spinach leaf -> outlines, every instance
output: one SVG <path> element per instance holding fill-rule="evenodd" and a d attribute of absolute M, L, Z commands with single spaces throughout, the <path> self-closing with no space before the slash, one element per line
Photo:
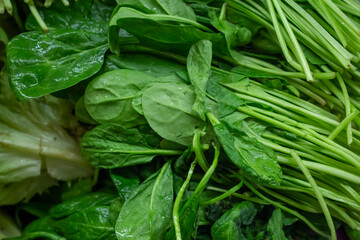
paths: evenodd
<path fill-rule="evenodd" d="M 84 99 L 83 95 L 76 103 L 75 106 L 75 115 L 79 121 L 84 123 L 97 125 L 99 123 L 93 119 L 89 114 L 85 106 Z"/>
<path fill-rule="evenodd" d="M 23 100 L 27 98 L 33 98 L 41 96 L 70 87 L 81 81 L 90 77 L 100 70 L 104 59 L 104 54 L 108 47 L 105 36 L 94 33 L 77 30 L 53 29 L 50 33 L 46 34 L 39 31 L 27 32 L 21 34 L 13 38 L 7 46 L 7 59 L 9 64 L 10 80 L 11 85 L 18 99 Z"/>
<path fill-rule="evenodd" d="M 91 117 L 101 124 L 114 123 L 122 124 L 127 127 L 131 127 L 146 123 L 146 122 L 142 115 L 141 98 L 143 91 L 153 83 L 156 82 L 168 82 L 177 81 L 182 82 L 181 78 L 174 78 L 166 76 L 162 78 L 156 78 L 143 72 L 126 69 L 120 69 L 104 73 L 93 80 L 92 80 L 85 91 L 84 100 L 85 106 Z"/>
<path fill-rule="evenodd" d="M 58 1 L 54 2 L 51 7 L 47 8 L 40 8 L 39 12 L 41 16 L 44 20 L 51 31 L 53 28 L 62 29 L 76 29 L 88 32 L 96 33 L 101 34 L 106 36 L 107 28 L 107 23 L 114 8 L 105 4 L 101 1 L 83 0 L 78 0 L 76 1 L 69 1 L 69 6 L 65 6 L 62 2 Z M 32 14 L 26 19 L 25 28 L 28 30 L 37 30 L 42 31 L 33 15 Z"/>
<path fill-rule="evenodd" d="M 253 202 L 245 201 L 238 204 L 236 204 L 222 216 L 212 225 L 211 230 L 211 234 L 214 240 L 228 240 L 247 239 L 245 236 L 245 228 L 252 223 L 257 213 L 257 209 Z"/>
<path fill-rule="evenodd" d="M 126 127 L 130 127 L 146 123 L 144 118 L 132 107 L 132 101 L 137 95 L 148 83 L 156 81 L 153 77 L 142 72 L 124 69 L 120 69 L 104 73 L 91 81 L 85 91 L 84 100 L 85 106 L 91 117 L 101 124 L 112 123 L 124 124 Z"/>
<path fill-rule="evenodd" d="M 120 168 L 122 169 L 116 169 L 112 170 L 110 175 L 112 180 L 114 184 L 117 188 L 120 195 L 120 196 L 124 201 L 128 199 L 133 192 L 135 190 L 136 190 L 140 183 L 139 177 L 133 172 L 131 170 L 124 168 Z"/>
<path fill-rule="evenodd" d="M 244 46 L 248 44 L 251 40 L 252 36 L 252 32 L 246 27 L 234 24 L 224 19 L 221 19 L 216 16 L 215 12 L 212 12 L 212 25 L 218 30 L 224 34 L 227 44 L 227 45 L 229 49 L 240 46 Z"/>
<path fill-rule="evenodd" d="M 187 59 L 187 68 L 189 76 L 191 82 L 194 87 L 194 92 L 195 90 L 196 97 L 195 101 L 193 105 L 193 110 L 197 112 L 202 120 L 206 120 L 205 113 L 206 84 L 210 76 L 212 56 L 212 43 L 207 40 L 201 40 L 194 44 L 190 49 Z"/>
<path fill-rule="evenodd" d="M 285 240 L 289 239 L 285 236 L 285 234 L 283 230 L 283 225 L 284 217 L 280 209 L 278 209 L 278 208 L 274 210 L 272 215 L 270 219 L 269 220 L 267 227 L 267 231 L 271 234 L 271 239 L 274 240 Z"/>
<path fill-rule="evenodd" d="M 160 149 L 150 146 L 148 140 L 151 140 L 151 135 L 150 137 L 136 128 L 125 128 L 124 126 L 116 124 L 109 124 L 105 125 L 101 125 L 93 129 L 85 134 L 82 139 L 82 151 L 85 158 L 95 167 L 108 168 L 115 168 L 147 163 L 151 161 L 156 155 L 177 155 L 182 153 L 180 151 Z"/>
<path fill-rule="evenodd" d="M 76 213 L 88 208 L 96 206 L 103 206 L 110 205 L 111 202 L 117 197 L 116 195 L 104 192 L 95 192 L 86 195 L 80 196 L 74 199 L 70 200 L 67 201 L 57 205 L 51 209 L 50 210 L 49 212 L 52 217 L 57 218 L 62 218 Z"/>
<path fill-rule="evenodd" d="M 54 226 L 56 230 L 64 235 L 67 239 L 72 240 L 92 239 L 97 240 L 103 239 L 106 240 L 115 240 L 116 238 L 114 227 L 111 223 L 109 213 L 109 206 L 96 206 L 94 207 L 88 208 L 76 213 L 56 222 Z"/>
<path fill-rule="evenodd" d="M 115 229 L 118 240 L 125 239 L 137 239 L 141 240 L 146 239 L 162 239 L 170 222 L 173 202 L 173 175 L 170 162 L 167 162 L 162 168 L 160 172 L 151 176 L 139 186 L 139 187 L 125 202 L 121 210 Z"/>
<path fill-rule="evenodd" d="M 230 131 L 231 127 L 225 123 L 221 123 L 216 119 L 210 117 L 214 130 L 225 152 L 233 163 L 239 168 L 243 175 L 261 184 L 278 185 L 280 184 L 282 177 L 282 173 L 280 165 L 278 164 L 276 155 L 272 149 L 259 142 L 256 138 L 250 138 L 242 130 L 236 130 Z"/>
<path fill-rule="evenodd" d="M 165 14 L 187 18 L 192 20 L 196 20 L 196 18 L 195 14 L 192 9 L 193 8 L 188 7 L 182 0 L 141 0 L 121 1 L 119 0 L 117 1 L 120 6 L 124 6 L 131 7 L 144 12 L 146 13 L 150 13 L 155 14 L 153 13 Z"/>
<path fill-rule="evenodd" d="M 168 59 L 163 58 L 147 54 L 142 54 L 134 53 L 128 54 L 124 53 L 118 56 L 112 54 L 107 56 L 107 60 L 119 68 L 135 70 L 145 72 L 145 73 L 157 78 L 165 78 L 169 81 L 171 80 L 168 78 L 174 78 L 174 81 L 181 82 L 180 78 L 186 82 L 189 82 L 188 75 L 186 68 L 182 65 L 178 63 L 172 61 Z"/>
<path fill-rule="evenodd" d="M 49 216 L 47 216 L 38 219 L 32 222 L 28 225 L 26 227 L 23 232 L 22 236 L 17 238 L 13 238 L 13 240 L 21 240 L 36 239 L 40 239 L 44 238 L 54 240 L 65 240 L 65 238 L 58 234 L 55 230 L 53 226 L 55 222 L 56 221 Z"/>
<path fill-rule="evenodd" d="M 189 145 L 192 141 L 193 136 L 195 131 L 202 128 L 204 126 L 204 122 L 199 119 L 197 113 L 191 108 L 195 100 L 195 94 L 192 87 L 184 84 L 168 83 L 157 83 L 145 91 L 142 98 L 142 105 L 145 117 L 152 129 L 165 139 L 184 145 Z"/>
<path fill-rule="evenodd" d="M 194 21 L 185 18 L 181 18 L 168 15 L 156 14 L 146 14 L 127 7 L 121 7 L 113 16 L 109 25 L 109 40 L 112 51 L 116 53 L 117 45 L 116 41 L 117 39 L 118 33 L 115 29 L 121 28 L 124 29 L 139 40 L 141 44 L 165 50 L 173 50 L 177 52 L 186 54 L 190 48 L 192 44 L 200 40 L 205 39 L 212 41 L 214 43 L 221 43 L 225 46 L 224 38 L 222 34 L 214 33 L 208 28 Z"/>

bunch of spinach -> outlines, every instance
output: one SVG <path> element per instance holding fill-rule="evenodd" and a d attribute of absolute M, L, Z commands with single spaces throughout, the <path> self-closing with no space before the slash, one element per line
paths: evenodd
<path fill-rule="evenodd" d="M 28 16 L 25 26 L 28 31 L 16 36 L 6 45 L 10 83 L 18 99 L 36 98 L 50 93 L 76 101 L 75 114 L 82 123 L 92 125 L 81 139 L 82 156 L 96 169 L 94 179 L 103 178 L 92 193 L 80 192 L 78 198 L 68 199 L 48 210 L 24 230 L 22 239 L 42 237 L 54 239 L 199 239 L 279 239 L 302 238 L 298 231 L 288 231 L 295 220 L 294 229 L 304 223 L 320 236 L 336 238 L 335 232 L 342 221 L 351 238 L 356 239 L 360 224 L 359 163 L 360 132 L 358 70 L 358 15 L 350 8 L 359 9 L 358 2 L 322 1 L 263 1 L 201 1 L 125 0 L 112 3 L 83 0 L 70 3 L 69 9 L 58 3 L 47 9 L 40 9 L 40 14 L 49 27 L 49 33 L 43 33 L 37 24 L 38 18 L 36 14 Z M 345 29 L 340 29 L 339 24 L 345 24 Z"/>

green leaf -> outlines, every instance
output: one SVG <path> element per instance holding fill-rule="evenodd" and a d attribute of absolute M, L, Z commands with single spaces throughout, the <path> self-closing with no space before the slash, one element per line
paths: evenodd
<path fill-rule="evenodd" d="M 38 97 L 73 86 L 77 83 L 90 77 L 100 70 L 104 60 L 104 53 L 109 48 L 103 35 L 77 30 L 55 29 L 47 34 L 37 31 L 23 33 L 13 38 L 7 46 L 7 58 L 9 65 L 10 76 L 9 76 L 11 85 L 18 99 L 23 100 L 27 98 L 33 98 Z"/>
<path fill-rule="evenodd" d="M 110 204 L 117 196 L 114 194 L 103 192 L 94 192 L 86 195 L 80 196 L 71 200 L 62 203 L 57 205 L 51 209 L 50 210 L 49 212 L 52 217 L 57 218 L 61 218 L 74 214 L 83 210 L 89 208 L 96 206 L 105 206 L 110 205 Z"/>
<path fill-rule="evenodd" d="M 245 201 L 238 204 L 236 204 L 222 216 L 212 225 L 211 230 L 211 234 L 214 240 L 228 240 L 247 239 L 245 236 L 244 228 L 252 223 L 257 213 L 257 209 L 253 202 Z"/>
<path fill-rule="evenodd" d="M 352 240 L 355 240 L 360 239 L 360 231 L 356 230 L 357 229 L 353 229 L 347 225 L 345 225 L 345 228 L 347 236 Z"/>
<path fill-rule="evenodd" d="M 210 76 L 211 69 L 212 53 L 212 43 L 207 40 L 201 40 L 194 44 L 190 49 L 187 59 L 187 68 L 189 76 L 191 82 L 194 87 L 194 92 L 195 90 L 196 97 L 195 101 L 193 105 L 193 110 L 197 112 L 202 120 L 206 120 L 205 113 L 206 85 L 208 80 Z"/>
<path fill-rule="evenodd" d="M 276 186 L 280 184 L 282 177 L 282 173 L 280 165 L 278 164 L 276 155 L 272 149 L 259 142 L 256 138 L 249 138 L 244 132 L 240 130 L 233 131 L 231 132 L 229 127 L 221 123 L 212 123 L 216 134 L 225 152 L 233 163 L 238 167 L 244 176 L 249 178 L 258 183 L 263 184 L 275 185 Z"/>
<path fill-rule="evenodd" d="M 158 83 L 149 88 L 143 93 L 142 104 L 145 117 L 152 129 L 162 137 L 166 139 L 186 146 L 191 143 L 195 131 L 200 129 L 204 126 L 204 122 L 199 119 L 197 113 L 192 108 L 195 98 L 195 94 L 193 88 L 190 86 L 182 84 L 168 83 Z"/>
<path fill-rule="evenodd" d="M 131 197 L 126 200 L 121 210 L 116 226 L 116 234 L 118 240 L 127 239 L 135 239 L 139 240 L 152 239 L 163 239 L 165 233 L 169 224 L 171 217 L 173 201 L 173 174 L 171 168 L 170 161 L 163 166 L 163 167 L 159 173 L 153 175 L 141 184 L 137 190 L 133 193 Z"/>
<path fill-rule="evenodd" d="M 278 208 L 274 210 L 272 215 L 270 219 L 269 220 L 267 227 L 267 231 L 271 234 L 271 239 L 274 240 L 285 240 L 289 239 L 285 236 L 285 234 L 283 230 L 283 225 L 284 217 L 280 209 L 278 209 Z"/>
<path fill-rule="evenodd" d="M 107 23 L 114 7 L 105 5 L 102 1 L 80 0 L 76 1 L 69 1 L 69 6 L 65 6 L 62 2 L 58 1 L 54 1 L 49 9 L 45 7 L 38 9 L 41 16 L 50 30 L 54 28 L 61 29 L 76 29 L 88 32 L 106 34 L 107 30 Z M 42 31 L 34 16 L 31 13 L 26 20 L 25 27 L 28 30 L 37 30 Z"/>
<path fill-rule="evenodd" d="M 180 64 L 168 59 L 159 57 L 154 55 L 133 53 L 129 54 L 124 53 L 118 56 L 112 54 L 107 56 L 107 60 L 119 68 L 141 71 L 152 76 L 157 78 L 164 77 L 168 78 L 172 77 L 179 82 L 181 82 L 180 78 L 186 82 L 189 82 L 188 75 L 186 67 Z"/>
<path fill-rule="evenodd" d="M 97 125 L 99 123 L 93 119 L 89 114 L 85 106 L 84 99 L 83 95 L 76 103 L 75 106 L 75 115 L 79 121 L 84 123 Z"/>
<path fill-rule="evenodd" d="M 167 78 L 167 75 L 163 78 L 157 78 L 140 71 L 125 69 L 119 69 L 102 74 L 90 82 L 85 92 L 84 99 L 85 106 L 91 117 L 101 124 L 114 123 L 122 124 L 127 127 L 131 127 L 146 123 L 145 119 L 141 115 L 141 98 L 142 92 L 154 82 L 170 82 L 177 81 L 182 82 L 181 78 Z"/>
<path fill-rule="evenodd" d="M 148 140 L 152 140 L 151 133 L 147 134 L 136 128 L 125 128 L 124 126 L 115 124 L 108 124 L 106 125 L 101 125 L 93 129 L 85 134 L 82 139 L 82 148 L 84 157 L 95 167 L 108 168 L 125 167 L 140 164 L 149 163 L 156 155 L 177 155 L 182 153 L 178 151 L 160 149 L 150 146 Z"/>
<path fill-rule="evenodd" d="M 195 14 L 192 9 L 193 8 L 188 7 L 182 0 L 131 0 L 125 1 L 117 0 L 118 4 L 121 6 L 131 7 L 143 12 L 153 14 L 157 13 L 160 14 L 165 14 L 187 18 L 192 20 L 196 20 L 196 18 Z"/>
<path fill-rule="evenodd" d="M 186 55 L 192 44 L 200 40 L 205 39 L 212 41 L 214 45 L 221 45 L 221 47 L 225 47 L 224 37 L 218 33 L 211 33 L 211 30 L 204 26 L 192 20 L 164 14 L 146 14 L 127 7 L 120 7 L 111 20 L 109 26 L 109 33 L 113 34 L 109 36 L 110 44 L 116 48 L 117 43 L 112 42 L 117 39 L 118 34 L 115 29 L 120 28 L 124 29 L 139 40 L 141 44 L 155 48 L 159 48 L 164 51 L 169 50 L 173 50 L 182 53 Z"/>
<path fill-rule="evenodd" d="M 132 107 L 132 101 L 145 86 L 151 82 L 155 82 L 157 80 L 149 75 L 139 71 L 121 69 L 104 73 L 91 81 L 85 91 L 84 100 L 85 106 L 91 117 L 101 124 L 114 123 L 123 124 L 128 127 L 130 127 L 145 123 L 145 119 Z"/>
<path fill-rule="evenodd" d="M 220 19 L 216 16 L 214 12 L 210 15 L 212 15 L 212 19 L 211 24 L 218 30 L 224 34 L 227 44 L 228 48 L 230 49 L 234 47 L 244 46 L 248 44 L 251 40 L 252 36 L 252 32 L 246 27 L 234 24 L 224 19 Z"/>
<path fill-rule="evenodd" d="M 62 201 L 66 201 L 71 200 L 80 196 L 83 195 L 90 193 L 92 190 L 93 184 L 93 180 L 90 178 L 84 178 L 86 179 L 82 179 L 74 183 L 73 184 L 72 186 L 61 194 L 61 199 Z"/>
<path fill-rule="evenodd" d="M 128 169 L 124 168 L 125 169 L 116 169 L 112 170 L 110 176 L 120 195 L 120 196 L 124 201 L 128 199 L 135 190 L 136 190 L 140 183 L 139 176 L 138 178 L 137 174 Z"/>
<path fill-rule="evenodd" d="M 67 217 L 66 218 L 56 222 L 54 226 L 57 231 L 63 234 L 67 239 L 72 240 L 80 240 L 84 239 L 91 240 L 98 240 L 102 239 L 107 240 L 115 240 L 116 238 L 114 227 L 110 221 L 109 212 L 109 207 L 101 206 L 95 206 L 83 210 Z"/>

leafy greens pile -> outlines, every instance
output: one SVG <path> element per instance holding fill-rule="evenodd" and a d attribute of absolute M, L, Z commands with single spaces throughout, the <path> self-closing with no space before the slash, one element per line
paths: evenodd
<path fill-rule="evenodd" d="M 52 239 L 299 239 L 336 239 L 336 230 L 343 226 L 351 239 L 358 239 L 360 228 L 360 116 L 360 70 L 360 4 L 358 0 L 285 1 L 273 0 L 198 0 L 120 0 L 116 2 L 79 0 L 66 6 L 59 1 L 27 17 L 24 26 L 27 31 L 15 36 L 6 46 L 6 63 L 0 79 L 6 83 L 8 70 L 10 85 L 20 103 L 15 100 L 8 88 L 2 87 L 0 106 L 4 114 L 0 119 L 1 146 L 0 185 L 0 205 L 15 204 L 24 199 L 30 202 L 14 205 L 18 224 L 23 224 L 24 213 L 39 217 L 24 228 L 21 239 L 47 238 Z M 81 157 L 76 140 L 68 132 L 83 131 L 85 126 L 87 130 L 81 138 Z M 31 197 L 55 184 L 57 180 L 68 181 L 68 185 L 61 183 L 29 201 Z M 70 115 L 70 102 L 75 102 L 75 119 Z M 95 168 L 94 179 L 86 178 L 93 173 L 88 163 Z M 15 226 L 11 220 L 7 220 L 8 226 Z"/>

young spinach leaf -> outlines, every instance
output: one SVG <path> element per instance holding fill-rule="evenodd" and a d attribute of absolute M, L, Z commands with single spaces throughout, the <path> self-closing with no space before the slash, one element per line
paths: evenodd
<path fill-rule="evenodd" d="M 202 120 L 206 120 L 205 113 L 206 85 L 208 80 L 210 76 L 211 69 L 212 53 L 212 43 L 207 40 L 201 40 L 194 44 L 190 49 L 187 59 L 187 68 L 189 76 L 191 82 L 194 87 L 194 92 L 195 90 L 196 97 L 195 101 L 193 105 L 193 110 L 197 112 Z"/>
<path fill-rule="evenodd" d="M 115 168 L 147 163 L 151 161 L 156 155 L 178 155 L 182 153 L 181 151 L 160 149 L 150 146 L 147 140 L 151 140 L 147 134 L 145 134 L 136 128 L 125 128 L 124 126 L 116 124 L 109 124 L 105 125 L 101 125 L 93 129 L 85 134 L 82 139 L 82 148 L 84 157 L 95 167 L 108 168 Z"/>
<path fill-rule="evenodd" d="M 162 167 L 161 171 L 153 175 L 143 182 L 135 192 L 125 202 L 121 210 L 115 229 L 118 240 L 127 239 L 137 239 L 141 240 L 150 239 L 163 239 L 165 233 L 170 221 L 173 202 L 173 175 L 170 162 L 168 162 Z"/>
<path fill-rule="evenodd" d="M 146 123 L 144 118 L 136 111 L 132 108 L 132 101 L 137 95 L 141 89 L 151 82 L 157 81 L 156 79 L 149 75 L 139 71 L 125 69 L 121 69 L 104 73 L 91 81 L 85 91 L 84 100 L 85 106 L 91 117 L 101 124 L 114 123 L 122 124 L 127 127 L 130 127 Z"/>
<path fill-rule="evenodd" d="M 184 145 L 189 145 L 192 141 L 193 136 L 195 131 L 200 129 L 204 126 L 204 122 L 199 119 L 197 113 L 191 108 L 195 100 L 195 94 L 192 87 L 184 84 L 168 83 L 157 83 L 145 91 L 142 98 L 142 105 L 145 117 L 152 129 L 165 139 Z"/>

